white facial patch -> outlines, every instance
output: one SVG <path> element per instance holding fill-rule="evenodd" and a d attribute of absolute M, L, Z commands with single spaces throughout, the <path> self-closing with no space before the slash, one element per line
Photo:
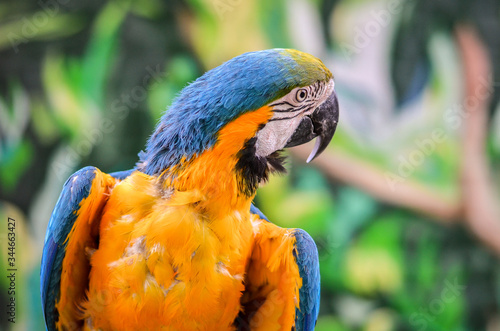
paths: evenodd
<path fill-rule="evenodd" d="M 334 82 L 332 78 L 328 83 L 322 82 L 318 82 L 308 86 L 295 88 L 283 97 L 274 101 L 269 106 L 274 110 L 274 115 L 263 128 L 256 135 L 257 139 L 256 144 L 256 155 L 263 157 L 267 156 L 284 147 L 297 128 L 304 117 L 310 114 L 328 98 L 334 89 Z"/>

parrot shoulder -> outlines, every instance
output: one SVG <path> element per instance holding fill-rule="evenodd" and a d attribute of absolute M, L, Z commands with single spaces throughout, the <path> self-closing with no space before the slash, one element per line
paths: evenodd
<path fill-rule="evenodd" d="M 78 309 L 79 302 L 85 297 L 85 290 L 87 286 L 90 267 L 89 262 L 89 256 L 98 246 L 100 215 L 109 195 L 118 180 L 94 167 L 85 167 L 72 175 L 66 182 L 49 221 L 42 257 L 41 268 L 41 288 L 42 304 L 48 330 L 54 330 L 61 325 L 77 327 L 80 313 Z"/>
<path fill-rule="evenodd" d="M 313 330 L 315 325 L 319 307 L 320 290 L 319 266 L 317 249 L 313 240 L 304 230 L 281 228 L 270 222 L 260 210 L 252 205 L 251 210 L 254 235 L 254 243 L 245 279 L 245 291 L 241 300 L 243 308 L 235 323 L 238 326 L 261 330 L 278 329 Z"/>

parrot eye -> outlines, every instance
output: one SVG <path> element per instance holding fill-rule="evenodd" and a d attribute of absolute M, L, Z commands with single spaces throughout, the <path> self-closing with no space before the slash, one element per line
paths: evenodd
<path fill-rule="evenodd" d="M 307 98 L 308 92 L 306 89 L 298 89 L 296 93 L 296 99 L 298 102 L 302 102 Z"/>

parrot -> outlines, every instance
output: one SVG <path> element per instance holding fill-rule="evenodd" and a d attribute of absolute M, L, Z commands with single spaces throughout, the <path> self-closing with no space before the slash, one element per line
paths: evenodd
<path fill-rule="evenodd" d="M 284 149 L 316 140 L 307 163 L 323 152 L 332 139 L 338 123 L 339 109 L 333 75 L 321 60 L 307 53 L 292 49 L 275 48 L 241 54 L 208 71 L 182 89 L 162 115 L 133 169 L 107 174 L 95 167 L 87 166 L 71 175 L 65 183 L 48 223 L 41 260 L 41 294 L 46 330 L 313 330 L 319 313 L 320 295 L 320 272 L 317 246 L 309 234 L 301 229 L 277 227 L 253 203 L 258 187 L 266 183 L 271 175 L 286 173 Z"/>

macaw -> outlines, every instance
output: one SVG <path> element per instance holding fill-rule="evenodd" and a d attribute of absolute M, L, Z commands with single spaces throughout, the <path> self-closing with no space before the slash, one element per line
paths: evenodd
<path fill-rule="evenodd" d="M 306 53 L 289 49 L 273 49 L 242 54 L 209 71 L 183 89 L 162 117 L 133 170 L 107 174 L 94 167 L 84 167 L 67 180 L 48 224 L 41 264 L 41 295 L 47 330 L 314 330 L 319 308 L 320 280 L 317 248 L 311 237 L 304 230 L 281 228 L 270 222 L 252 203 L 259 185 L 267 181 L 270 173 L 285 173 L 283 149 L 317 139 L 308 161 L 321 153 L 332 139 L 338 120 L 338 105 L 332 74 L 320 60 Z"/>

